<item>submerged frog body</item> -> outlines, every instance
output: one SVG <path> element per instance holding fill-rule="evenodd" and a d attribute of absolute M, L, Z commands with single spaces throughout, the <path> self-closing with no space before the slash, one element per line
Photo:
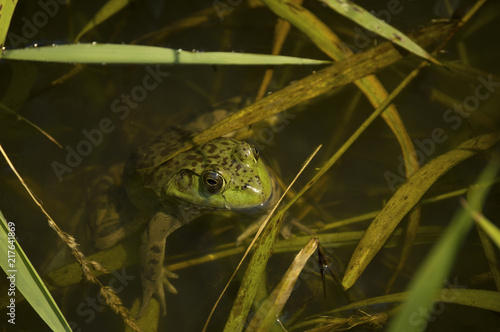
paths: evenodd
<path fill-rule="evenodd" d="M 140 258 L 143 299 L 139 315 L 143 314 L 152 296 L 157 297 L 165 315 L 164 284 L 170 292 L 176 292 L 174 287 L 168 282 L 167 278 L 176 276 L 163 268 L 166 238 L 178 228 L 204 213 L 218 211 L 247 212 L 266 208 L 276 195 L 273 195 L 274 181 L 255 147 L 245 142 L 227 138 L 218 138 L 193 148 L 165 162 L 165 157 L 177 150 L 191 137 L 192 133 L 178 128 L 171 128 L 152 142 L 141 147 L 131 155 L 125 166 L 123 174 L 123 185 L 128 200 L 135 206 L 141 221 L 148 224 L 141 236 Z M 135 227 L 127 226 L 120 228 L 111 225 L 119 219 L 115 206 L 105 213 L 105 227 L 101 227 L 94 242 L 101 248 L 110 246 L 119 239 L 111 234 L 120 234 L 120 239 L 130 233 Z M 117 229 L 112 233 L 109 229 Z"/>

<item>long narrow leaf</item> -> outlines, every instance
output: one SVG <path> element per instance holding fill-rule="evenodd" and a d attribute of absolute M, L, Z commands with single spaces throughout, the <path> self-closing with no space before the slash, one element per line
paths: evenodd
<path fill-rule="evenodd" d="M 20 317 L 16 317 L 16 293 L 20 291 L 34 309 L 53 331 L 72 331 L 60 310 L 26 255 L 15 238 L 15 224 L 8 224 L 0 210 L 0 257 L 1 255 L 0 264 L 7 275 L 10 284 L 8 293 L 10 298 L 9 303 L 13 309 L 7 307 L 8 310 L 7 317 L 2 318 L 9 322 L 14 328 L 16 320 L 23 319 Z M 12 312 L 13 316 L 8 315 Z"/>
<path fill-rule="evenodd" d="M 109 18 L 122 9 L 132 1 L 130 0 L 109 0 L 95 15 L 79 33 L 75 39 L 75 42 L 78 42 L 83 35 Z"/>
<path fill-rule="evenodd" d="M 331 63 L 328 61 L 282 56 L 278 56 L 259 54 L 222 52 L 193 52 L 159 47 L 135 45 L 83 43 L 79 44 L 58 45 L 8 50 L 3 50 L 3 58 L 11 60 L 37 61 L 46 62 L 71 63 L 102 64 L 164 64 L 179 65 L 183 64 L 224 65 L 315 65 Z"/>
<path fill-rule="evenodd" d="M 455 288 L 444 288 L 435 292 L 434 300 L 446 303 L 451 303 L 469 306 L 475 308 L 500 312 L 500 292 L 475 289 Z M 398 293 L 369 298 L 352 303 L 335 309 L 329 312 L 329 314 L 372 306 L 388 305 L 388 303 L 401 302 L 406 301 L 411 293 L 409 292 L 401 292 L 403 293 Z"/>
<path fill-rule="evenodd" d="M 483 215 L 474 210 L 467 204 L 465 207 L 466 209 L 472 216 L 476 222 L 481 228 L 493 241 L 500 250 L 500 229 L 497 227 Z"/>
<path fill-rule="evenodd" d="M 246 330 L 247 332 L 260 331 L 270 331 L 272 327 L 276 322 L 276 319 L 283 309 L 291 294 L 297 280 L 305 265 L 318 246 L 318 238 L 314 236 L 296 256 L 294 260 L 280 282 L 273 291 L 268 298 L 264 300 L 250 322 Z"/>
<path fill-rule="evenodd" d="M 500 272 L 499 261 L 494 247 L 492 241 L 500 248 L 500 230 L 479 211 L 473 210 L 467 202 L 462 199 L 461 203 L 468 212 L 469 212 L 476 223 L 478 234 L 486 257 L 488 262 L 493 279 L 498 290 L 500 291 Z M 469 190 L 468 195 L 473 194 L 475 189 Z"/>
<path fill-rule="evenodd" d="M 363 8 L 349 1 L 343 0 L 323 0 L 327 5 L 340 14 L 354 21 L 368 30 L 376 33 L 390 40 L 394 43 L 423 58 L 437 64 L 441 64 L 436 60 L 427 52 L 404 34 L 395 28 L 374 16 Z"/>
<path fill-rule="evenodd" d="M 18 0 L 0 0 L 0 50 L 3 49 L 9 28 L 12 16 Z M 0 58 L 1 60 L 1 53 Z"/>
<path fill-rule="evenodd" d="M 274 249 L 278 233 L 283 216 L 283 212 L 280 210 L 270 219 L 269 223 L 260 236 L 254 252 L 244 276 L 239 289 L 238 294 L 224 328 L 224 332 L 235 332 L 242 331 L 245 321 L 249 312 L 263 274 Z"/>

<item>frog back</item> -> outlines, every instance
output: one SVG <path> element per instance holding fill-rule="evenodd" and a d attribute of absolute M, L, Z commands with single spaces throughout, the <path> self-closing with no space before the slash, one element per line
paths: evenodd
<path fill-rule="evenodd" d="M 192 136 L 193 132 L 188 130 L 182 129 L 178 127 L 170 127 L 151 142 L 140 147 L 131 154 L 126 166 L 130 171 L 135 170 L 140 170 L 152 168 L 163 163 L 166 157 L 183 147 L 185 142 L 189 141 Z"/>
<path fill-rule="evenodd" d="M 172 177 L 176 170 L 171 167 L 172 161 L 163 162 L 169 155 L 183 147 L 185 142 L 189 140 L 194 132 L 177 127 L 170 127 L 157 137 L 153 141 L 138 148 L 131 155 L 125 165 L 123 176 L 123 183 L 127 193 L 132 203 L 137 207 L 143 210 L 157 210 L 162 205 L 158 200 L 158 194 L 150 187 L 157 187 L 162 185 Z M 158 166 L 161 165 L 161 178 L 158 178 Z M 152 182 L 157 182 L 155 186 L 151 186 Z"/>

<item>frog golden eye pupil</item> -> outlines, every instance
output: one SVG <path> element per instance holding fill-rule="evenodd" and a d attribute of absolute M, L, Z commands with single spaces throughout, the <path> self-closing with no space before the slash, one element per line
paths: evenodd
<path fill-rule="evenodd" d="M 214 194 L 221 192 L 225 184 L 224 178 L 217 172 L 213 171 L 206 171 L 202 174 L 202 178 L 203 184 L 205 188 L 209 193 Z"/>

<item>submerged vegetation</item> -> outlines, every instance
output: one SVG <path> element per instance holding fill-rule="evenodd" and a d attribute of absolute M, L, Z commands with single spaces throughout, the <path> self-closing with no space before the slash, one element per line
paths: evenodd
<path fill-rule="evenodd" d="M 498 28 L 499 3 L 484 1 L 391 1 L 355 4 L 349 1 L 247 1 L 179 2 L 110 0 L 106 2 L 16 1 L 0 1 L 1 88 L 4 93 L 0 105 L 0 150 L 5 161 L 0 178 L 1 266 L 9 278 L 0 300 L 7 312 L 1 324 L 36 330 L 45 325 L 56 331 L 176 329 L 218 331 L 327 331 L 384 329 L 390 331 L 492 330 L 500 325 L 500 301 L 498 163 L 500 77 L 497 71 L 498 45 L 484 52 L 491 41 L 483 32 Z M 129 238 L 110 249 L 92 253 L 80 223 L 87 184 L 170 124 L 180 125 L 220 107 L 221 100 L 235 110 L 209 128 L 200 132 L 162 162 L 207 141 L 236 131 L 236 136 L 253 142 L 272 166 L 285 195 L 250 237 L 237 236 L 249 225 L 235 217 L 229 223 L 212 216 L 190 225 L 173 239 L 165 264 L 182 276 L 176 283 L 179 294 L 167 297 L 167 316 L 162 318 L 158 304 L 153 302 L 144 318 L 136 320 L 140 295 L 138 238 Z"/>

